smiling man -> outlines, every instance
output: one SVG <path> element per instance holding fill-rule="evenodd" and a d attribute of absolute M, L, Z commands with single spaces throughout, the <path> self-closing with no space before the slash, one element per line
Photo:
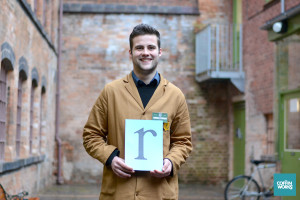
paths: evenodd
<path fill-rule="evenodd" d="M 145 24 L 140 24 L 135 27 L 129 37 L 130 47 L 129 53 L 133 64 L 133 71 L 125 77 L 107 84 L 96 101 L 91 111 L 83 132 L 83 144 L 86 150 L 90 155 L 104 164 L 100 200 L 125 200 L 144 199 L 142 200 L 178 199 L 178 171 L 189 155 L 192 149 L 190 123 L 188 110 L 184 95 L 178 88 L 164 78 L 157 70 L 159 59 L 162 55 L 162 51 L 160 47 L 160 33 L 154 28 Z M 163 125 L 163 166 L 162 170 L 155 170 L 148 172 L 134 171 L 132 167 L 125 164 L 124 158 L 125 140 L 125 119 L 133 119 L 152 120 L 153 113 L 160 113 L 167 117 Z"/>

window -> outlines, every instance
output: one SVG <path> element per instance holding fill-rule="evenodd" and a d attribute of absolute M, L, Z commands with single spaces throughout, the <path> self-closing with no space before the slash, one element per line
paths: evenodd
<path fill-rule="evenodd" d="M 16 141 L 16 156 L 19 157 L 20 157 L 21 138 L 21 124 L 22 106 L 22 98 L 23 92 L 22 85 L 25 80 L 26 80 L 26 76 L 24 75 L 22 75 L 22 70 L 19 74 L 18 87 L 18 92 L 17 109 L 17 120 Z"/>
<path fill-rule="evenodd" d="M 274 131 L 273 114 L 268 114 L 266 115 L 267 131 L 267 138 L 266 143 L 267 141 L 266 147 L 267 145 L 266 154 L 267 155 L 274 155 L 275 152 L 274 147 L 275 143 L 274 145 L 274 135 L 275 135 Z"/>
<path fill-rule="evenodd" d="M 32 0 L 34 1 L 33 4 L 33 8 L 35 15 L 37 12 L 37 0 Z"/>
<path fill-rule="evenodd" d="M 45 28 L 46 20 L 46 2 L 47 1 L 43 0 L 42 11 L 42 24 Z"/>
<path fill-rule="evenodd" d="M 285 105 L 285 149 L 294 150 L 300 150 L 300 136 L 299 132 L 300 128 L 300 122 L 299 124 L 300 118 L 300 94 L 292 96 L 286 98 Z"/>
<path fill-rule="evenodd" d="M 32 152 L 33 138 L 33 127 L 34 111 L 34 93 L 37 86 L 37 82 L 34 80 L 32 80 L 32 85 L 30 95 L 30 127 L 29 144 L 29 153 L 31 156 Z"/>
<path fill-rule="evenodd" d="M 15 57 L 14 53 L 10 45 L 6 42 L 4 42 L 1 46 L 1 57 L 0 80 L 0 161 L 3 161 L 5 158 L 5 149 L 7 133 L 7 126 L 8 124 L 6 120 L 10 118 L 6 115 L 9 114 L 9 113 L 7 109 L 8 105 L 9 93 L 9 83 L 7 79 L 8 79 L 8 73 L 14 69 L 14 65 Z"/>
<path fill-rule="evenodd" d="M 6 95 L 7 91 L 7 73 L 3 65 L 1 63 L 0 78 L 0 160 L 4 160 L 5 149 L 6 135 L 6 116 L 7 110 L 6 105 L 7 99 Z"/>
<path fill-rule="evenodd" d="M 40 123 L 39 138 L 39 150 L 40 154 L 42 151 L 41 152 L 42 146 L 42 133 L 43 117 L 43 113 L 44 109 L 43 111 L 44 104 L 45 92 L 46 92 L 45 87 L 42 87 L 41 95 L 40 104 Z"/>

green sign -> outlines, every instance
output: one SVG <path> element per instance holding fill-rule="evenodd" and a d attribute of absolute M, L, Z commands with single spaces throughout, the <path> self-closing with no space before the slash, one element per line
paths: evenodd
<path fill-rule="evenodd" d="M 168 114 L 166 113 L 153 113 L 152 115 L 152 119 L 155 120 L 161 120 L 165 123 L 169 122 L 168 121 Z"/>

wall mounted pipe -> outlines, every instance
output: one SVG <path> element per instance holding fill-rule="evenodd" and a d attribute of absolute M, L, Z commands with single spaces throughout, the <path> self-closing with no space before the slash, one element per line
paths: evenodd
<path fill-rule="evenodd" d="M 59 0 L 59 18 L 58 37 L 58 50 L 57 69 L 57 75 L 56 94 L 56 107 L 55 126 L 55 140 L 57 144 L 57 184 L 63 184 L 63 179 L 61 175 L 61 147 L 62 143 L 60 138 L 59 135 L 59 126 L 60 112 L 59 114 L 60 106 L 60 79 L 61 59 L 61 49 L 62 43 L 61 39 L 62 35 L 62 27 L 63 7 L 63 0 Z"/>

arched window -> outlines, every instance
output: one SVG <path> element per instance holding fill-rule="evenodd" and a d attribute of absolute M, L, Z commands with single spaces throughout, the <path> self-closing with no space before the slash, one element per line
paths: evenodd
<path fill-rule="evenodd" d="M 6 136 L 7 116 L 7 75 L 8 71 L 14 70 L 13 69 L 15 57 L 11 47 L 8 43 L 4 42 L 1 46 L 1 58 L 0 79 L 0 161 L 4 160 L 5 150 Z"/>
<path fill-rule="evenodd" d="M 17 110 L 17 120 L 16 142 L 16 156 L 18 157 L 20 156 L 21 138 L 21 124 L 22 106 L 22 102 L 23 88 L 23 84 L 26 79 L 27 81 L 28 68 L 26 59 L 23 57 L 21 57 L 19 61 L 19 72 L 18 87 L 18 91 Z"/>
<path fill-rule="evenodd" d="M 41 154 L 42 150 L 42 131 L 44 116 L 44 105 L 45 101 L 46 85 L 46 79 L 43 75 L 42 80 L 42 87 L 41 91 L 40 106 L 40 121 L 39 138 L 39 151 Z"/>
<path fill-rule="evenodd" d="M 6 140 L 5 136 L 6 138 L 6 104 L 7 98 L 6 100 L 7 86 L 7 73 L 3 65 L 1 63 L 0 80 L 0 160 L 4 160 L 5 144 Z"/>
<path fill-rule="evenodd" d="M 29 143 L 29 152 L 30 156 L 32 154 L 33 146 L 33 132 L 34 114 L 34 99 L 35 91 L 38 85 L 38 73 L 35 67 L 32 71 L 32 82 L 30 94 L 30 126 Z"/>

